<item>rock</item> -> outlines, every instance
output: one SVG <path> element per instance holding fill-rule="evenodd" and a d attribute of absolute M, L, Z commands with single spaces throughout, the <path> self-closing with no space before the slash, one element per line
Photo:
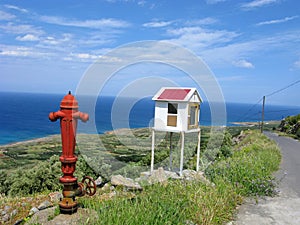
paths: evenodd
<path fill-rule="evenodd" d="M 149 184 L 148 180 L 151 175 L 151 172 L 149 171 L 145 172 L 141 172 L 140 174 L 140 177 L 136 178 L 135 181 L 136 182 L 140 184 L 148 185 Z"/>
<path fill-rule="evenodd" d="M 5 210 L 1 210 L 1 216 L 5 216 L 3 215 L 7 214 L 7 211 Z"/>
<path fill-rule="evenodd" d="M 47 201 L 42 202 L 38 207 L 38 210 L 42 210 L 47 208 L 53 205 L 52 204 L 52 203 L 46 200 Z"/>
<path fill-rule="evenodd" d="M 140 177 L 142 178 L 143 177 L 147 177 L 147 178 L 151 176 L 151 172 L 149 171 L 145 171 L 147 172 L 141 172 Z"/>
<path fill-rule="evenodd" d="M 53 220 L 49 220 L 49 218 L 56 214 L 55 213 L 56 207 L 52 207 L 38 212 L 34 215 L 32 217 L 25 225 L 43 224 L 44 225 L 70 225 L 70 224 L 74 225 L 91 224 L 95 224 L 95 220 L 96 220 L 98 216 L 96 211 L 91 209 L 86 209 L 78 208 L 77 212 L 73 214 L 69 215 L 67 214 L 60 214 L 52 219 Z"/>
<path fill-rule="evenodd" d="M 29 213 L 29 216 L 33 215 L 39 211 L 40 210 L 35 207 L 31 208 L 31 209 Z"/>
<path fill-rule="evenodd" d="M 21 219 L 17 220 L 14 224 L 14 225 L 18 225 L 22 224 L 23 220 L 24 219 Z"/>
<path fill-rule="evenodd" d="M 298 130 L 300 130 L 300 121 L 297 122 L 297 123 L 292 126 L 291 133 L 293 134 L 297 134 Z"/>
<path fill-rule="evenodd" d="M 165 173 L 168 179 L 183 179 L 175 172 L 169 171 L 165 171 Z"/>
<path fill-rule="evenodd" d="M 2 221 L 5 222 L 9 221 L 10 219 L 9 215 L 7 214 L 6 214 L 2 217 Z"/>
<path fill-rule="evenodd" d="M 10 217 L 12 218 L 19 212 L 17 211 L 19 210 L 15 209 L 10 213 Z"/>
<path fill-rule="evenodd" d="M 197 180 L 206 184 L 212 185 L 210 181 L 206 179 L 206 178 L 203 172 L 199 171 L 200 172 L 197 172 L 193 170 L 183 170 L 182 172 L 182 176 L 179 176 L 179 174 L 175 172 L 170 171 L 166 171 L 161 167 L 157 169 L 159 170 L 154 170 L 152 173 L 148 172 L 142 172 L 140 178 L 135 179 L 140 182 L 144 181 L 142 182 L 148 181 L 149 184 L 160 183 L 168 182 L 166 181 L 169 179 L 183 179 L 189 181 Z"/>
<path fill-rule="evenodd" d="M 4 208 L 5 211 L 9 211 L 7 210 L 11 209 L 11 206 L 6 205 Z"/>
<path fill-rule="evenodd" d="M 48 195 L 50 199 L 50 200 L 52 203 L 56 203 L 60 202 L 63 197 L 62 193 L 60 192 L 53 192 Z"/>
<path fill-rule="evenodd" d="M 166 182 L 168 178 L 163 168 L 161 167 L 159 167 L 158 170 L 154 170 L 152 174 L 151 175 L 148 180 L 150 184 L 158 183 L 162 183 Z"/>
<path fill-rule="evenodd" d="M 196 225 L 196 223 L 192 222 L 194 221 L 188 220 L 187 220 L 185 224 L 188 225 Z"/>
<path fill-rule="evenodd" d="M 103 179 L 100 175 L 95 181 L 95 182 L 97 186 L 101 186 L 102 182 L 103 184 Z"/>
<path fill-rule="evenodd" d="M 195 175 L 196 177 L 197 172 L 193 170 L 183 170 L 182 172 L 182 176 L 183 176 L 185 180 L 195 180 Z"/>
<path fill-rule="evenodd" d="M 246 136 L 246 135 L 242 130 L 239 135 L 235 137 L 234 136 L 232 140 L 233 144 L 239 144 Z"/>
<path fill-rule="evenodd" d="M 105 192 L 106 192 L 110 190 L 111 186 L 109 183 L 107 183 L 100 189 Z M 113 187 L 113 186 L 112 185 L 112 187 Z"/>
<path fill-rule="evenodd" d="M 111 192 L 102 194 L 101 197 L 103 199 L 111 199 L 117 195 L 118 194 L 114 191 Z"/>
<path fill-rule="evenodd" d="M 124 176 L 118 175 L 114 175 L 116 176 L 112 176 L 111 180 L 111 184 L 114 186 L 122 186 L 127 190 L 132 191 L 130 190 L 141 191 L 142 189 L 142 188 L 139 184 L 134 182 L 132 179 L 123 177 Z"/>
<path fill-rule="evenodd" d="M 212 183 L 205 177 L 204 172 L 200 171 L 196 172 L 198 171 L 190 170 L 183 170 L 182 174 L 185 180 L 192 181 L 194 180 L 199 181 L 205 184 L 214 186 L 214 184 Z"/>
<path fill-rule="evenodd" d="M 32 197 L 28 197 L 27 200 L 27 202 L 31 202 L 35 199 Z"/>

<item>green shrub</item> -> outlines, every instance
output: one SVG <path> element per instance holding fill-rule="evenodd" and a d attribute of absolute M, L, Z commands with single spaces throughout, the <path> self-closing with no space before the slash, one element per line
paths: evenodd
<path fill-rule="evenodd" d="M 10 196 L 24 196 L 32 194 L 37 193 L 48 191 L 53 191 L 60 190 L 63 186 L 59 183 L 59 179 L 62 175 L 61 168 L 61 162 L 59 161 L 59 157 L 56 155 L 50 158 L 49 160 L 38 163 L 37 165 L 29 169 L 25 170 L 21 168 L 14 171 L 6 172 L 2 173 L 0 181 L 0 192 Z M 75 176 L 78 176 L 80 182 L 84 175 L 89 175 L 95 177 L 94 172 L 90 168 L 82 157 L 83 156 L 79 156 L 78 158 Z"/>
<path fill-rule="evenodd" d="M 19 169 L 11 173 L 8 179 L 11 185 L 6 192 L 11 196 L 22 196 L 42 192 L 46 191 L 59 190 L 60 186 L 58 180 L 61 175 L 60 162 L 58 156 L 52 156 L 49 160 L 42 162 L 38 164 L 32 168 L 27 170 Z"/>

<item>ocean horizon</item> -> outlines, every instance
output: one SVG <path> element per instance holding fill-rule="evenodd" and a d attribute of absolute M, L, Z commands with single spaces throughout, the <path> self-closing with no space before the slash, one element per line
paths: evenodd
<path fill-rule="evenodd" d="M 44 137 L 51 135 L 60 133 L 59 122 L 51 122 L 48 118 L 49 113 L 55 111 L 59 110 L 59 106 L 64 94 L 46 94 L 28 93 L 0 92 L 0 145 L 4 145 L 27 140 Z M 121 110 L 114 114 L 114 121 L 112 121 L 111 116 L 113 104 L 115 103 L 116 97 L 108 96 L 102 96 L 98 98 L 95 110 L 95 116 L 94 120 L 96 125 L 97 133 L 102 134 L 108 131 L 123 128 L 136 128 L 151 127 L 154 115 L 154 102 L 150 97 L 141 99 L 126 98 L 118 99 L 118 103 L 125 108 L 130 104 L 134 105 L 130 110 L 128 118 L 124 117 L 125 113 Z M 257 122 L 261 120 L 261 116 L 262 106 L 244 103 L 234 103 L 226 102 L 227 121 L 225 126 L 236 126 L 235 122 Z M 271 105 L 265 105 L 265 121 L 269 121 L 280 120 L 288 116 L 300 114 L 300 107 Z M 201 104 L 200 117 L 200 125 L 205 126 L 211 126 L 211 114 L 208 101 Z M 87 122 L 86 124 L 79 122 L 78 133 L 92 133 L 90 127 L 91 123 Z M 85 112 L 80 106 L 79 100 L 79 110 Z M 88 99 L 84 104 L 88 103 Z M 91 114 L 92 112 L 86 112 Z"/>

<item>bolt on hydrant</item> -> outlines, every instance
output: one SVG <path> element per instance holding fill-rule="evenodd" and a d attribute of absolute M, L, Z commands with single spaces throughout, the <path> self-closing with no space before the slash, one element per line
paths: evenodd
<path fill-rule="evenodd" d="M 79 119 L 84 122 L 85 122 L 89 119 L 89 115 L 78 111 L 78 103 L 74 96 L 69 92 L 62 100 L 60 106 L 60 110 L 56 112 L 51 112 L 49 115 L 49 119 L 53 122 L 60 118 L 61 135 L 62 145 L 62 154 L 59 158 L 61 162 L 63 176 L 58 180 L 64 185 L 63 190 L 63 199 L 59 203 L 61 213 L 66 213 L 71 214 L 77 211 L 78 204 L 75 198 L 77 196 L 82 196 L 86 194 L 90 196 L 94 195 L 96 191 L 96 186 L 95 182 L 92 178 L 87 176 L 83 178 L 82 182 L 77 182 L 77 178 L 73 176 L 74 171 L 75 173 L 77 157 L 75 154 L 76 134 L 77 126 L 77 120 Z"/>

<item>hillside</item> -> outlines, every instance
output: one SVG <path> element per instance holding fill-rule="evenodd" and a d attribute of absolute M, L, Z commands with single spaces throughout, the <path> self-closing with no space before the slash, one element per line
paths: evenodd
<path fill-rule="evenodd" d="M 300 114 L 293 116 L 289 116 L 283 119 L 280 124 L 278 129 L 280 129 L 278 130 L 294 137 L 298 139 L 300 139 Z"/>

